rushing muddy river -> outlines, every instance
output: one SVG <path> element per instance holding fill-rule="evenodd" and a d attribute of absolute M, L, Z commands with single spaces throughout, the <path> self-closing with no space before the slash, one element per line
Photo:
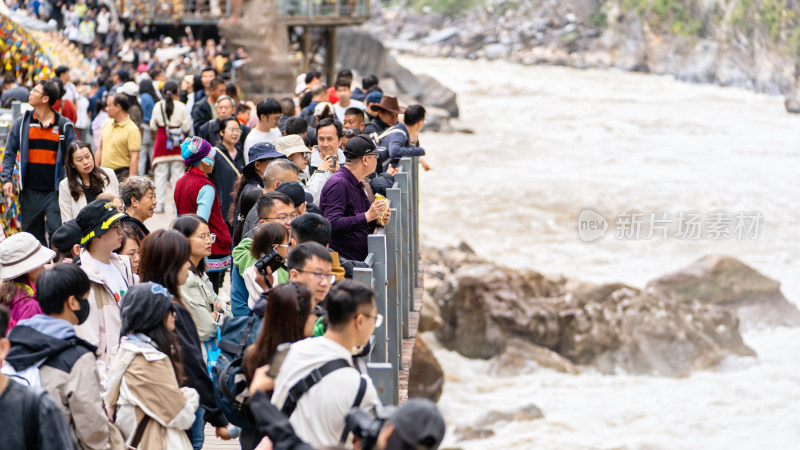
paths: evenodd
<path fill-rule="evenodd" d="M 618 72 L 523 66 L 497 62 L 400 58 L 401 63 L 416 73 L 430 74 L 457 91 L 461 114 L 458 126 L 474 129 L 474 134 L 421 133 L 433 171 L 420 175 L 422 244 L 439 246 L 466 241 L 481 255 L 511 267 L 522 267 L 598 282 L 620 281 L 642 288 L 648 280 L 685 266 L 706 254 L 730 254 L 782 283 L 783 293 L 796 304 L 800 301 L 800 211 L 798 171 L 800 167 L 800 117 L 786 114 L 781 99 L 736 89 L 686 84 L 664 77 Z M 494 375 L 491 361 L 470 360 L 440 347 L 426 335 L 446 371 L 445 391 L 440 403 L 449 425 L 446 445 L 467 448 L 799 448 L 800 439 L 800 329 L 779 328 L 745 333 L 745 341 L 758 353 L 758 358 L 728 358 L 716 371 L 698 372 L 685 379 L 587 373 L 575 376 L 540 370 L 512 378 Z M 489 411 L 510 411 L 529 404 L 538 405 L 546 416 L 542 420 L 494 423 L 492 438 L 459 441 L 454 429 L 471 426 Z"/>

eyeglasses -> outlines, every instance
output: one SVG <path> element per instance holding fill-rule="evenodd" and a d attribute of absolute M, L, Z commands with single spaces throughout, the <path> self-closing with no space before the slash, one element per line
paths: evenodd
<path fill-rule="evenodd" d="M 242 132 L 242 130 L 238 128 L 234 129 L 225 129 L 225 132 L 229 134 L 241 134 Z"/>
<path fill-rule="evenodd" d="M 378 153 L 376 152 L 371 152 L 373 153 L 368 153 L 364 155 L 364 157 L 375 156 L 376 158 L 378 157 Z"/>
<path fill-rule="evenodd" d="M 373 316 L 366 314 L 362 314 L 366 317 L 375 319 L 375 328 L 379 328 L 383 323 L 383 317 L 381 314 L 377 314 Z"/>
<path fill-rule="evenodd" d="M 211 243 L 215 243 L 217 235 L 213 233 L 208 233 L 210 234 L 201 234 L 200 236 L 192 238 L 190 239 L 195 239 L 203 241 L 210 240 Z"/>
<path fill-rule="evenodd" d="M 123 234 L 123 229 L 120 225 L 119 223 L 115 225 L 110 227 L 109 229 L 111 232 L 111 230 L 115 231 L 119 234 Z"/>
<path fill-rule="evenodd" d="M 336 279 L 336 275 L 332 273 L 321 273 L 301 270 L 299 269 L 294 269 L 299 272 L 304 273 L 308 273 L 313 274 L 314 279 L 319 283 L 322 283 L 326 281 L 330 284 L 334 283 Z"/>
<path fill-rule="evenodd" d="M 288 244 L 274 244 L 274 246 L 288 248 L 291 246 Z"/>
<path fill-rule="evenodd" d="M 39 90 L 33 89 L 31 92 L 31 94 L 37 94 L 41 96 L 45 95 L 44 94 L 43 90 Z"/>
<path fill-rule="evenodd" d="M 276 217 L 269 217 L 264 220 L 274 220 L 286 223 L 291 221 L 298 217 L 298 214 L 292 214 L 290 215 L 282 214 Z"/>

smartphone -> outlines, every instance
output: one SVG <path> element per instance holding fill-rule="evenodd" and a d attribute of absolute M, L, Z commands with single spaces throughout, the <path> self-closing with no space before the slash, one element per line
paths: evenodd
<path fill-rule="evenodd" d="M 280 370 L 280 368 L 289 350 L 291 343 L 283 343 L 278 346 L 270 364 L 270 368 L 266 374 L 272 378 L 276 378 Z"/>

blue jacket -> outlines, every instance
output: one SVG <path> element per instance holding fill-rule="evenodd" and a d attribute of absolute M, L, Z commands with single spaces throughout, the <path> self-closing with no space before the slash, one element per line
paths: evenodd
<path fill-rule="evenodd" d="M 386 147 L 388 154 L 391 159 L 397 159 L 409 156 L 425 156 L 425 150 L 420 147 L 411 146 L 409 140 L 409 132 L 405 124 L 401 122 L 383 132 L 386 136 L 380 141 L 380 146 Z M 389 130 L 400 130 L 401 132 L 391 131 Z"/>
<path fill-rule="evenodd" d="M 0 175 L 3 183 L 12 181 L 13 171 L 16 160 L 17 152 L 20 156 L 20 192 L 23 188 L 22 182 L 25 178 L 28 162 L 28 144 L 29 128 L 33 112 L 26 111 L 23 116 L 17 119 L 9 132 L 3 157 Z M 59 134 L 59 143 L 55 168 L 55 174 L 53 190 L 58 192 L 60 181 L 65 177 L 64 168 L 64 157 L 67 147 L 77 139 L 73 123 L 68 119 L 57 113 Z"/>
<path fill-rule="evenodd" d="M 153 98 L 150 94 L 146 93 L 142 93 L 140 96 L 140 101 L 141 107 L 143 114 L 143 118 L 142 120 L 143 124 L 149 124 L 154 106 L 155 102 Z"/>

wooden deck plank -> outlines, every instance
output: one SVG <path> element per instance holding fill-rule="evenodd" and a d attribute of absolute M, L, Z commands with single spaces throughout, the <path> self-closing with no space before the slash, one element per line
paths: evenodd
<path fill-rule="evenodd" d="M 408 398 L 408 388 L 409 374 L 415 341 L 418 329 L 420 310 L 421 310 L 423 287 L 423 277 L 422 270 L 420 267 L 420 273 L 418 279 L 419 287 L 414 288 L 414 310 L 409 312 L 409 339 L 403 339 L 402 350 L 402 366 L 399 375 L 399 403 L 404 403 Z"/>

